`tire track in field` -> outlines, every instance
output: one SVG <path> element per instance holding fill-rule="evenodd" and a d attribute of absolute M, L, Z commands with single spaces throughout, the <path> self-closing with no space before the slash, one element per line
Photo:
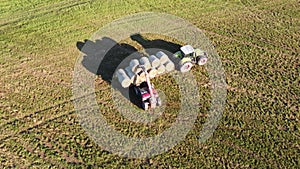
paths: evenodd
<path fill-rule="evenodd" d="M 294 53 L 298 53 L 295 49 L 288 47 L 287 49 L 286 46 L 282 46 L 277 44 L 271 43 L 271 41 L 267 39 L 262 37 L 258 37 L 254 38 L 255 37 L 251 34 L 247 35 L 247 34 L 234 33 L 233 36 L 226 35 L 223 35 L 214 31 L 215 34 L 216 34 L 229 38 L 237 40 L 235 41 L 242 42 L 244 44 L 254 46 L 252 47 L 263 49 L 267 51 L 276 51 L 277 55 L 279 53 L 283 53 L 284 55 L 288 55 L 292 56 L 292 54 L 289 54 L 285 52 L 288 51 Z M 268 47 L 264 47 L 264 45 L 262 45 L 254 44 L 254 42 L 258 43 L 262 43 L 266 45 L 271 45 L 277 48 L 283 49 L 285 50 L 280 50 L 271 49 Z M 236 38 L 238 37 L 244 39 L 246 39 L 243 37 L 250 37 L 250 36 L 252 37 L 251 42 L 246 40 L 243 41 L 243 40 Z M 229 32 L 225 30 L 227 29 L 223 29 L 223 31 L 227 32 Z M 266 40 L 261 40 L 262 38 Z M 237 36 L 234 38 L 232 37 L 235 36 Z M 209 31 L 207 30 L 206 30 L 207 32 Z M 209 32 L 213 32 L 213 31 L 211 31 Z M 269 43 L 266 43 L 267 42 Z"/>
<path fill-rule="evenodd" d="M 56 166 L 60 168 L 68 168 L 64 165 L 60 162 L 61 161 L 55 160 L 46 156 L 44 156 L 42 152 L 36 152 L 35 149 L 37 147 L 34 147 L 31 145 L 25 142 L 24 140 L 15 138 L 15 140 L 11 140 L 9 141 L 13 141 L 19 146 L 20 146 L 32 155 L 36 157 L 35 158 L 39 158 L 43 159 L 43 162 L 45 162 L 52 165 L 52 166 Z M 30 166 L 29 164 L 29 168 L 35 161 L 34 158 L 35 157 L 30 157 L 31 161 L 32 159 Z M 14 149 L 14 147 L 11 147 L 9 148 Z M 18 167 L 22 166 L 23 168 L 23 164 Z M 7 144 L 6 147 L 9 147 Z M 11 152 L 10 150 L 9 152 Z"/>
<path fill-rule="evenodd" d="M 247 88 L 238 88 L 227 85 L 227 91 L 229 92 L 245 94 L 245 97 L 250 96 L 254 97 L 252 98 L 257 98 L 258 100 L 262 100 L 263 103 L 271 103 L 278 104 L 274 98 L 268 97 L 269 95 L 265 93 L 253 90 L 245 89 Z M 254 117 L 259 115 L 246 116 L 240 116 L 242 117 L 235 116 L 230 113 L 225 115 L 234 119 L 242 119 L 242 120 L 247 122 L 248 123 L 252 123 Z M 274 116 L 272 119 L 272 115 L 266 115 L 260 114 L 260 118 L 263 118 L 265 122 L 271 120 L 272 122 L 273 120 L 272 125 L 274 123 Z M 295 105 L 288 105 L 290 106 L 286 106 L 285 109 L 290 109 L 292 110 Z M 282 106 L 276 105 L 278 106 L 280 106 L 276 108 L 282 107 Z M 241 97 L 242 97 L 242 95 L 238 96 Z M 297 117 L 294 118 L 297 120 Z M 294 113 L 296 112 L 294 109 Z M 230 101 L 229 99 L 228 101 Z M 234 104 L 236 104 L 235 102 Z M 255 127 L 254 125 L 253 127 Z M 264 127 L 266 127 L 265 125 Z"/>
<path fill-rule="evenodd" d="M 0 138 L 0 142 L 4 142 L 4 141 L 16 136 L 23 133 L 27 132 L 27 131 L 38 127 L 48 123 L 65 116 L 70 115 L 75 113 L 75 111 L 66 111 L 63 113 L 58 114 L 56 115 L 52 115 L 51 113 L 51 117 L 46 118 L 48 119 L 41 120 L 37 122 L 34 122 L 30 124 L 26 124 L 26 127 L 23 127 L 17 131 L 10 133 L 6 133 L 2 134 Z"/>
<path fill-rule="evenodd" d="M 264 10 L 258 9 L 258 6 L 251 6 L 251 8 L 250 8 L 245 5 L 246 10 L 252 14 L 254 16 L 260 15 L 262 14 L 266 14 L 262 16 L 265 17 L 269 16 L 270 11 L 277 11 L 282 8 L 286 6 L 290 6 L 290 4 L 294 4 L 293 5 L 297 4 L 297 1 L 288 3 L 289 2 L 283 3 L 282 3 L 279 5 L 274 5 L 274 3 L 270 3 L 272 2 L 271 0 L 269 4 L 268 7 L 271 7 L 267 9 L 269 10 Z M 278 20 L 280 20 L 286 17 L 292 17 L 292 16 L 284 14 L 281 13 L 280 18 L 277 19 L 277 22 L 275 22 L 277 26 L 280 25 Z M 277 46 L 276 44 L 275 44 L 271 42 L 274 42 L 267 39 L 263 39 L 266 41 L 260 41 L 263 42 L 267 42 L 268 44 L 272 44 L 273 46 Z M 294 50 L 293 48 L 284 48 L 292 51 L 295 53 L 299 53 L 299 52 Z M 299 19 L 294 17 L 291 19 L 294 20 L 299 21 Z M 258 20 L 262 23 L 264 23 L 264 21 L 262 20 Z M 279 47 L 283 48 L 283 46 L 279 46 L 277 47 Z M 297 34 L 293 34 L 291 35 L 295 35 Z M 243 36 L 240 35 L 242 38 Z M 258 37 L 257 40 L 259 41 Z M 282 26 L 281 26 L 282 28 L 284 27 Z M 255 17 L 258 18 L 260 17 Z M 281 2 L 280 0 L 279 2 Z M 297 8 L 296 6 L 295 8 Z M 273 18 L 272 16 L 271 18 Z M 268 19 L 267 17 L 266 19 Z M 273 19 L 272 21 L 274 21 Z M 240 34 L 236 34 L 238 35 Z M 299 3 L 298 4 L 299 6 Z"/>
<path fill-rule="evenodd" d="M 38 135 L 35 135 L 34 138 L 32 137 L 29 139 L 33 139 L 35 138 L 39 139 L 39 143 L 48 148 L 56 153 L 66 161 L 66 163 L 73 163 L 82 164 L 83 162 L 75 157 L 71 157 L 70 155 L 65 153 L 65 151 L 61 151 L 58 147 L 54 146 L 51 144 L 52 140 L 51 136 L 49 137 L 50 136 L 45 137 L 49 140 L 45 140 L 42 136 Z M 37 154 L 43 154 L 43 152 L 38 151 Z M 17 139 L 20 140 L 24 140 L 21 138 Z M 35 152 L 36 154 L 36 151 Z"/>
<path fill-rule="evenodd" d="M 255 4 L 252 3 L 252 2 L 246 4 L 242 1 L 247 1 L 249 2 L 249 0 L 239 0 L 242 5 L 249 11 L 247 12 L 253 13 L 251 14 L 255 15 L 259 13 L 264 14 L 270 14 L 270 11 L 278 10 L 279 9 L 283 9 L 281 8 L 288 6 L 289 8 L 292 4 L 297 10 L 297 4 L 298 6 L 300 5 L 298 1 L 297 0 L 287 1 L 278 0 L 268 1 L 267 1 L 262 2 L 261 0 L 259 5 Z M 282 13 L 281 15 L 283 16 L 287 16 L 291 17 L 293 16 L 287 15 Z M 263 10 L 258 8 L 261 7 L 266 7 L 263 9 L 267 9 L 268 10 Z M 295 17 L 292 19 L 299 20 L 299 18 Z"/>
<path fill-rule="evenodd" d="M 75 157 L 72 157 L 71 152 L 69 152 L 65 150 L 60 150 L 58 146 L 52 144 L 53 141 L 54 143 L 53 137 L 54 136 L 49 133 L 45 133 L 43 136 L 39 135 L 36 135 L 33 137 L 39 139 L 39 143 L 40 143 L 44 146 L 52 150 L 58 154 L 61 157 L 68 163 L 72 163 L 83 164 L 83 162 L 82 160 Z M 32 137 L 31 139 L 33 139 Z M 45 139 L 46 138 L 48 139 Z"/>
<path fill-rule="evenodd" d="M 70 99 L 55 105 L 53 105 L 44 109 L 40 110 L 27 114 L 24 115 L 18 118 L 12 119 L 4 123 L 0 124 L 0 128 L 2 128 L 2 129 L 6 126 L 12 125 L 16 123 L 20 123 L 19 126 L 23 125 L 21 124 L 28 126 L 26 127 L 22 127 L 21 129 L 14 132 L 9 131 L 11 132 L 2 133 L 2 137 L 0 137 L 0 142 L 2 141 L 10 138 L 26 131 L 30 129 L 34 128 L 52 121 L 56 119 L 67 115 L 73 114 L 77 111 L 70 111 L 69 113 L 69 108 L 67 107 L 63 107 L 62 110 L 58 110 L 59 113 L 55 115 L 48 111 L 58 108 L 67 104 L 71 104 L 73 101 L 92 95 L 96 94 L 94 93 L 90 93 L 90 94 L 77 98 Z M 101 90 L 103 89 L 99 89 L 96 93 L 103 91 Z M 16 128 L 20 128 L 15 125 L 12 127 Z M 38 121 L 34 119 L 43 119 Z M 68 109 L 66 110 L 64 111 L 64 109 Z M 59 112 L 63 112 L 64 113 L 61 113 Z"/>
<path fill-rule="evenodd" d="M 31 7 L 32 8 L 28 7 L 30 9 L 24 9 L 27 11 L 21 10 L 23 11 L 18 10 L 20 11 L 16 11 L 11 15 L 9 16 L 11 19 L 12 20 L 16 19 L 16 20 L 21 18 L 25 18 L 22 16 L 27 15 L 29 15 L 40 12 L 41 11 L 45 10 L 49 10 L 49 9 L 58 7 L 74 3 L 75 2 L 77 1 L 75 0 L 71 0 L 69 1 L 63 1 L 58 3 L 50 4 L 37 4 L 38 7 L 33 7 L 35 8 Z M 6 21 L 9 22 L 10 20 Z"/>
<path fill-rule="evenodd" d="M 228 40 L 237 42 L 237 44 L 241 44 L 246 46 L 250 46 L 254 48 L 266 51 L 276 55 L 281 55 L 286 56 L 290 58 L 294 58 L 297 59 L 297 56 L 285 53 L 283 53 L 283 51 L 276 50 L 267 48 L 262 46 L 256 45 L 258 44 L 253 44 L 252 42 L 239 40 L 239 39 L 225 35 L 220 34 L 213 31 L 205 30 L 203 29 L 202 31 L 215 36 L 226 39 Z"/>
<path fill-rule="evenodd" d="M 260 23 L 264 23 L 267 19 L 269 20 L 271 18 L 265 18 L 268 17 L 269 17 L 268 12 L 267 10 L 261 10 L 258 12 L 254 13 L 250 10 L 245 7 L 247 9 L 245 10 L 251 13 L 251 15 L 250 20 L 256 18 Z M 250 18 L 248 17 L 250 16 L 245 14 L 247 13 L 241 12 L 241 9 L 237 9 L 233 12 L 228 10 L 231 10 L 229 9 L 225 9 L 226 12 L 227 10 L 227 14 L 225 11 L 226 16 L 228 15 L 229 18 L 238 18 L 242 17 L 239 15 L 245 15 L 246 18 Z M 286 46 L 278 46 L 278 44 L 275 44 L 271 41 L 267 39 L 263 40 L 261 38 L 257 37 L 255 40 L 258 42 L 260 42 L 266 44 L 270 44 L 279 48 L 280 48 L 292 51 L 297 53 L 298 52 L 293 49 L 288 47 L 287 49 Z M 211 17 L 215 18 L 216 21 L 220 19 L 216 17 L 224 15 L 224 10 L 220 10 L 222 11 L 218 11 L 212 16 L 210 13 L 201 17 L 202 18 L 205 16 L 211 18 Z M 275 21 L 273 16 L 272 18 L 271 16 L 272 22 L 273 20 L 272 25 L 278 25 L 280 19 L 284 17 L 275 18 L 276 19 Z M 240 37 L 249 37 L 249 34 L 242 34 L 234 33 L 234 35 L 238 35 Z M 193 19 L 197 20 L 197 18 L 195 18 Z M 263 20 L 261 19 L 259 18 L 263 18 Z M 197 23 L 202 23 L 200 22 L 199 22 Z M 266 28 L 265 28 L 263 29 L 268 29 Z M 269 42 L 267 43 L 264 42 Z M 284 5 L 286 5 L 285 3 Z M 217 21 L 216 23 L 218 23 Z M 260 26 L 259 28 L 261 28 Z M 253 38 L 253 35 L 252 36 Z"/>
<path fill-rule="evenodd" d="M 69 53 L 63 52 L 58 53 L 56 52 L 52 52 L 54 53 L 43 54 L 48 56 L 47 58 L 43 58 L 35 56 L 30 57 L 30 59 L 26 61 L 22 60 L 16 60 L 13 62 L 9 62 L 4 65 L 1 65 L 0 68 L 1 74 L 6 76 L 2 76 L 1 78 L 5 77 L 16 76 L 20 74 L 30 73 L 29 72 L 30 70 L 34 70 L 42 68 L 56 67 L 53 65 L 57 65 L 61 66 L 65 65 L 64 63 L 68 62 L 67 58 L 68 60 Z M 18 69 L 22 69 L 22 71 L 16 72 L 11 73 L 11 69 Z M 47 59 L 48 63 L 51 63 L 45 65 L 45 59 Z M 74 63 L 75 65 L 75 59 L 73 58 L 71 58 Z M 58 56 L 56 57 L 48 57 L 50 56 Z M 30 67 L 31 69 L 27 68 Z M 58 62 L 56 61 L 59 60 Z M 35 66 L 38 65 L 40 66 Z"/>
<path fill-rule="evenodd" d="M 14 13 L 10 15 L 9 14 L 9 19 L 6 15 L 6 17 L 1 19 L 5 20 L 3 19 L 8 19 L 6 22 L 10 22 L 10 21 L 17 20 L 21 18 L 24 18 L 24 15 L 28 15 L 39 12 L 43 10 L 47 10 L 51 8 L 53 8 L 59 6 L 65 5 L 69 3 L 76 1 L 74 0 L 70 1 L 65 1 L 57 3 L 54 2 L 54 4 L 34 4 L 36 5 L 35 7 L 31 7 L 27 6 L 27 9 L 21 9 L 23 10 L 17 9 L 15 10 L 17 11 L 13 11 Z M 8 13 L 8 11 L 4 11 L 6 12 L 5 14 L 7 15 Z M 6 23 L 5 22 L 4 20 L 4 22 L 2 23 Z M 8 4 L 7 6 L 9 6 Z M 0 24 L 2 24 L 1 22 Z"/>
<path fill-rule="evenodd" d="M 44 115 L 42 114 L 41 114 L 40 113 L 48 111 L 61 106 L 71 102 L 74 100 L 68 100 L 66 101 L 65 101 L 55 105 L 52 105 L 44 109 L 36 111 L 32 113 L 26 114 L 20 117 L 15 118 L 8 121 L 4 123 L 0 124 L 0 128 L 2 128 L 6 125 L 10 125 L 18 121 L 20 121 L 26 118 L 32 118 L 32 116 L 40 114 L 41 115 Z"/>
<path fill-rule="evenodd" d="M 48 6 L 46 6 L 42 8 L 31 11 L 28 11 L 32 13 L 28 14 L 21 13 L 26 16 L 24 17 L 20 17 L 16 19 L 13 19 L 9 21 L 2 23 L 0 23 L 0 27 L 2 27 L 19 22 L 26 19 L 31 19 L 39 17 L 51 13 L 65 9 L 89 3 L 93 1 L 94 0 L 90 0 L 79 2 L 77 1 L 79 0 L 72 0 L 74 1 L 63 2 L 56 4 Z M 38 12 L 41 11 L 43 12 L 39 12 L 41 13 Z M 41 10 L 45 10 L 43 11 Z"/>

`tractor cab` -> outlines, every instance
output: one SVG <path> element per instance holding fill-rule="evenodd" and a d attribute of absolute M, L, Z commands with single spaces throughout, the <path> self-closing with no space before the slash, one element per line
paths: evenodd
<path fill-rule="evenodd" d="M 193 58 L 194 56 L 195 51 L 193 47 L 190 45 L 185 45 L 187 46 L 182 46 L 180 49 L 183 55 L 183 57 L 189 57 Z"/>
<path fill-rule="evenodd" d="M 177 52 L 173 55 L 176 57 L 180 59 L 187 58 L 193 58 L 194 56 L 195 51 L 193 47 L 190 45 L 187 45 L 183 46 L 179 49 L 181 50 Z"/>

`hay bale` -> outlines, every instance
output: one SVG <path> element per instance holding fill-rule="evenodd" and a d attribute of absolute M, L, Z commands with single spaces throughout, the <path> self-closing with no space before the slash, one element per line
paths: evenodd
<path fill-rule="evenodd" d="M 165 70 L 168 72 L 175 70 L 175 66 L 173 62 L 170 60 L 169 60 L 163 65 L 165 66 Z"/>
<path fill-rule="evenodd" d="M 157 68 L 160 64 L 160 59 L 158 59 L 155 55 L 151 55 L 150 57 L 149 55 L 149 60 L 152 66 L 152 68 Z"/>
<path fill-rule="evenodd" d="M 145 72 L 141 72 L 138 77 L 140 77 L 138 78 L 142 81 L 146 81 L 146 76 Z"/>
<path fill-rule="evenodd" d="M 156 53 L 156 57 L 160 60 L 161 64 L 165 64 L 168 60 L 169 62 L 169 58 L 164 52 L 160 51 Z"/>
<path fill-rule="evenodd" d="M 164 65 L 162 64 L 158 66 L 157 69 L 157 74 L 159 75 L 165 73 L 166 70 Z"/>
<path fill-rule="evenodd" d="M 148 58 L 147 57 L 143 57 L 139 59 L 139 61 L 140 65 L 144 66 L 146 69 L 147 70 L 151 69 L 151 67 L 152 67 L 150 62 Z"/>
<path fill-rule="evenodd" d="M 125 71 L 132 83 L 133 83 L 136 75 L 132 70 L 132 67 L 128 66 L 125 68 Z"/>
<path fill-rule="evenodd" d="M 123 88 L 126 88 L 130 86 L 131 82 L 130 78 L 127 76 L 126 72 L 122 69 L 118 69 L 117 73 L 116 74 L 118 78 L 119 83 L 120 83 Z"/>
<path fill-rule="evenodd" d="M 139 60 L 135 59 L 134 59 L 130 61 L 129 66 L 132 72 L 135 73 L 140 73 L 138 72 L 143 71 L 141 70 L 143 69 L 138 67 L 140 63 L 139 64 Z"/>
<path fill-rule="evenodd" d="M 150 69 L 148 73 L 149 77 L 150 78 L 154 78 L 157 74 L 158 73 L 157 69 L 153 68 L 151 69 Z"/>

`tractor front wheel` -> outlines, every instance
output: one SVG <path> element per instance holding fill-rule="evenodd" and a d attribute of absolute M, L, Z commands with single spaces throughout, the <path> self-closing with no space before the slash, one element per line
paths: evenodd
<path fill-rule="evenodd" d="M 201 66 L 202 65 L 206 64 L 206 63 L 208 59 L 206 56 L 201 56 L 197 58 L 197 64 Z"/>

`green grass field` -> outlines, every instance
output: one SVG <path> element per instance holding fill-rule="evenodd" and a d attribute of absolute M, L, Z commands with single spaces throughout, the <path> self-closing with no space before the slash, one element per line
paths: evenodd
<path fill-rule="evenodd" d="M 283 0 L 263 1 L 251 0 L 232 1 L 210 0 L 205 1 L 189 0 L 158 0 L 154 1 L 114 0 L 105 1 L 95 0 L 50 0 L 46 1 L 36 0 L 29 1 L 11 0 L 1 0 L 0 5 L 0 43 L 1 47 L 0 68 L 0 168 L 152 168 L 296 168 L 300 166 L 300 112 L 300 54 L 299 42 L 300 36 L 300 3 L 296 0 Z M 75 44 L 90 38 L 93 33 L 103 26 L 123 16 L 146 11 L 169 13 L 185 19 L 200 28 L 211 40 L 219 54 L 226 74 L 227 90 L 227 99 L 223 116 L 213 136 L 204 143 L 200 144 L 197 139 L 209 110 L 210 92 L 209 80 L 204 67 L 195 66 L 192 70 L 199 85 L 200 101 L 200 112 L 194 127 L 183 141 L 167 152 L 148 159 L 134 159 L 121 157 L 104 150 L 91 139 L 81 127 L 73 105 L 72 84 L 74 65 L 80 53 Z M 130 136 L 142 137 L 162 132 L 174 121 L 179 104 L 178 95 L 167 99 L 169 103 L 163 116 L 151 125 L 134 124 L 120 115 L 111 104 L 110 85 L 100 77 L 95 79 L 97 100 L 102 111 L 107 119 L 120 132 Z M 167 87 L 157 78 L 154 82 L 159 89 L 165 91 L 166 97 L 177 90 L 176 86 Z M 138 49 L 142 47 L 130 40 L 124 40 Z M 172 79 L 166 76 L 161 77 L 168 84 L 172 84 Z M 149 39 L 158 37 L 149 35 Z"/>

